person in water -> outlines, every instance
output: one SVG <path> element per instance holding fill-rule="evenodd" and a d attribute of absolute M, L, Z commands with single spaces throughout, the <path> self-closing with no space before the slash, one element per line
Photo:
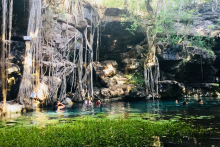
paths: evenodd
<path fill-rule="evenodd" d="M 198 102 L 199 104 L 203 104 L 203 100 L 199 99 Z"/>
<path fill-rule="evenodd" d="M 85 100 L 84 104 L 87 106 L 91 105 L 91 100 Z"/>
<path fill-rule="evenodd" d="M 66 107 L 65 106 L 65 105 L 59 102 L 60 101 L 55 101 L 57 102 L 54 102 L 54 108 L 52 109 L 56 110 L 60 110 Z"/>
<path fill-rule="evenodd" d="M 181 104 L 183 105 L 187 105 L 189 104 L 185 101 Z"/>
<path fill-rule="evenodd" d="M 99 99 L 96 103 L 96 105 L 101 105 L 101 101 Z"/>
<path fill-rule="evenodd" d="M 177 100 L 174 102 L 177 104 L 180 102 Z"/>

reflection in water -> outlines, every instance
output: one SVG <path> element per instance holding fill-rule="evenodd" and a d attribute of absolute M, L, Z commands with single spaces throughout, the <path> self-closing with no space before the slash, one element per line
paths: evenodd
<path fill-rule="evenodd" d="M 93 104 L 90 100 L 86 100 L 82 106 L 81 112 L 82 111 L 83 112 L 87 112 L 85 114 L 89 113 L 90 115 L 94 115 L 95 114 L 94 111 L 94 102 Z"/>
<path fill-rule="evenodd" d="M 197 98 L 184 98 L 178 99 L 180 104 L 184 101 L 188 102 L 188 106 L 183 106 L 175 103 L 175 100 L 171 99 L 165 100 L 152 100 L 134 101 L 130 102 L 118 101 L 111 102 L 107 101 L 102 101 L 102 105 L 99 106 L 92 102 L 86 103 L 75 103 L 71 108 L 67 109 L 67 108 L 62 111 L 52 111 L 52 108 L 38 109 L 35 111 L 30 112 L 22 113 L 22 115 L 18 114 L 14 114 L 8 115 L 0 120 L 17 120 L 15 119 L 22 120 L 31 120 L 33 124 L 39 124 L 56 121 L 56 119 L 72 118 L 83 115 L 94 115 L 102 112 L 109 115 L 118 114 L 126 114 L 125 115 L 132 113 L 147 113 L 156 115 L 161 116 L 172 116 L 181 115 L 181 117 L 189 117 L 194 116 L 192 117 L 205 116 L 212 116 L 212 120 L 217 123 L 219 121 L 220 115 L 219 98 L 203 98 L 203 105 L 199 104 Z M 164 117 L 168 119 L 171 117 Z"/>
<path fill-rule="evenodd" d="M 162 119 L 186 119 L 184 118 L 190 119 L 191 122 L 199 126 L 202 125 L 207 128 L 218 128 L 220 124 L 220 109 L 219 98 L 203 98 L 203 105 L 199 104 L 197 98 L 191 98 L 187 99 L 181 98 L 183 99 L 179 99 L 179 104 L 175 104 L 175 99 L 161 100 L 149 100 L 126 102 L 123 101 L 105 102 L 102 101 L 102 105 L 100 106 L 95 103 L 75 103 L 71 108 L 67 109 L 67 108 L 62 111 L 53 111 L 52 112 L 53 108 L 37 109 L 36 111 L 28 112 L 20 114 L 14 114 L 0 119 L 0 128 L 5 126 L 9 127 L 24 125 L 39 125 L 44 128 L 48 123 L 64 123 L 68 122 L 69 118 L 73 118 L 79 116 L 100 114 L 93 117 L 96 118 L 111 118 L 109 119 L 124 118 L 133 120 L 137 120 L 141 119 L 144 120 L 159 121 Z M 175 146 L 176 141 L 171 138 L 166 138 L 166 135 L 161 138 L 157 136 L 153 136 L 151 142 L 152 140 L 152 146 Z M 196 138 L 183 138 L 181 144 L 184 146 L 192 146 L 195 144 L 194 139 Z M 197 139 L 197 144 L 201 144 L 203 146 L 210 146 L 214 143 L 212 139 L 206 140 L 204 141 Z M 187 101 L 189 105 L 185 106 L 181 105 L 182 101 Z"/>

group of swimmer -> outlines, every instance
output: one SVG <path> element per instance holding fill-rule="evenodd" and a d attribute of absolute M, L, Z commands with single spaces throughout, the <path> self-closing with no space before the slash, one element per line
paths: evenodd
<path fill-rule="evenodd" d="M 65 105 L 58 101 L 56 101 L 55 103 L 54 101 L 54 105 L 53 109 L 54 111 L 64 109 L 65 107 Z M 101 100 L 98 100 L 96 103 L 96 105 L 100 107 L 101 105 Z M 86 100 L 85 103 L 86 105 L 90 105 L 91 103 L 91 101 L 90 100 Z"/>
<path fill-rule="evenodd" d="M 198 102 L 199 104 L 203 104 L 203 100 L 201 99 L 199 99 Z M 185 101 L 181 104 L 183 105 L 187 105 L 189 104 Z M 179 104 L 179 101 L 177 100 L 174 102 L 177 104 Z"/>
<path fill-rule="evenodd" d="M 53 110 L 60 110 L 66 107 L 65 106 L 65 105 L 59 102 L 59 101 L 55 101 L 57 102 L 54 102 L 54 105 Z M 101 102 L 99 99 L 96 103 L 96 105 L 100 107 L 101 106 Z M 86 100 L 85 103 L 86 105 L 90 105 L 91 103 L 91 101 L 90 100 Z M 203 100 L 199 99 L 198 102 L 199 104 L 203 104 Z M 183 105 L 187 105 L 189 104 L 185 101 L 181 104 Z M 179 100 L 176 100 L 175 103 L 178 104 L 179 104 Z"/>

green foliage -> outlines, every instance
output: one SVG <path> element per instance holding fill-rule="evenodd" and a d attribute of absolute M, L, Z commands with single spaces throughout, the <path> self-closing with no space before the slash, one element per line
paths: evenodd
<path fill-rule="evenodd" d="M 124 30 L 128 30 L 132 35 L 135 35 L 136 29 L 137 31 L 138 24 L 135 22 L 132 23 L 130 28 L 127 28 Z"/>
<path fill-rule="evenodd" d="M 214 55 L 214 51 L 213 53 L 212 49 L 215 45 L 216 43 L 214 38 L 212 37 L 205 37 L 200 35 L 198 36 L 188 37 L 172 35 L 169 35 L 167 40 L 165 37 L 161 37 L 160 40 L 161 42 L 165 42 L 167 41 L 172 45 L 176 44 L 181 43 L 184 41 L 188 41 L 190 44 L 190 46 L 194 46 L 204 50 L 210 51 L 212 54 L 213 55 Z"/>
<path fill-rule="evenodd" d="M 156 121 L 144 120 L 140 118 L 134 117 L 129 118 L 131 119 L 124 119 L 118 118 L 122 115 L 112 115 L 113 117 L 106 118 L 102 118 L 102 114 L 95 118 L 91 116 L 81 117 L 73 119 L 61 119 L 60 123 L 54 124 L 24 127 L 24 126 L 9 128 L 0 128 L 0 146 L 8 147 L 11 146 L 31 146 L 35 147 L 58 146 L 56 147 L 65 146 L 150 146 L 155 141 L 151 138 L 154 136 L 160 137 L 165 136 L 168 138 L 175 138 L 176 142 L 180 142 L 183 136 L 196 137 L 201 137 L 208 136 L 214 132 L 213 130 L 207 130 L 200 127 L 194 127 L 190 124 L 184 122 L 173 120 L 164 120 Z"/>
<path fill-rule="evenodd" d="M 207 28 L 211 30 L 212 30 L 216 27 L 213 25 L 209 25 Z"/>
<path fill-rule="evenodd" d="M 220 16 L 219 14 L 218 23 L 219 25 L 220 23 Z"/>
<path fill-rule="evenodd" d="M 180 43 L 184 40 L 182 36 L 170 35 L 168 37 L 168 42 L 172 45 Z M 161 40 L 162 42 L 162 39 Z"/>
<path fill-rule="evenodd" d="M 158 12 L 156 24 L 153 23 L 151 26 L 148 26 L 149 30 L 149 34 L 150 36 L 156 33 L 158 33 L 165 37 L 159 38 L 163 42 L 167 42 L 171 44 L 177 44 L 186 41 L 190 42 L 191 46 L 196 46 L 202 49 L 206 50 L 210 50 L 215 44 L 214 39 L 207 37 L 205 38 L 200 35 L 193 37 L 187 37 L 189 32 L 190 26 L 194 20 L 193 16 L 198 16 L 197 9 L 189 9 L 190 5 L 197 4 L 201 4 L 207 2 L 212 2 L 209 0 L 195 0 L 193 3 L 189 0 L 182 0 L 184 1 L 176 0 L 171 0 L 166 3 L 166 10 L 162 9 Z M 149 20 L 153 20 L 154 16 L 153 14 L 149 14 L 145 13 L 146 9 L 145 0 L 129 0 L 129 12 L 130 12 L 129 16 L 123 15 L 122 14 L 123 20 L 121 23 L 122 26 L 125 25 L 125 22 L 131 22 L 130 26 L 125 29 L 134 35 L 137 30 L 138 26 L 143 26 L 145 29 L 145 21 Z M 110 0 L 107 2 L 102 1 L 107 4 L 108 3 L 107 7 L 114 4 L 116 7 L 121 8 L 124 4 L 124 0 Z M 150 4 L 155 12 L 158 0 L 154 1 L 150 1 Z M 215 26 L 212 25 L 208 26 L 208 30 L 213 30 Z M 181 25 L 181 32 L 178 23 L 185 24 Z"/>
<path fill-rule="evenodd" d="M 133 74 L 125 75 L 125 77 L 129 79 L 128 80 L 127 82 L 130 84 L 133 84 L 139 88 L 140 88 L 144 87 L 145 81 L 144 77 L 142 77 L 144 76 L 139 73 L 134 73 Z"/>
<path fill-rule="evenodd" d="M 61 17 L 65 18 L 65 14 L 64 10 L 61 10 Z"/>
<path fill-rule="evenodd" d="M 177 7 L 178 8 L 172 7 L 167 8 L 170 10 L 166 11 L 162 11 L 158 14 L 157 21 L 157 33 L 163 33 L 167 35 L 167 36 L 171 34 L 177 34 L 178 30 L 178 27 L 176 27 L 177 21 L 187 24 L 191 23 L 193 20 L 192 18 L 194 10 L 191 10 L 187 12 L 183 11 L 179 12 L 179 8 Z"/>
<path fill-rule="evenodd" d="M 123 9 L 124 7 L 124 1 L 122 0 L 106 0 L 102 1 L 102 4 L 107 7 L 114 8 L 119 8 Z"/>
<path fill-rule="evenodd" d="M 144 12 L 146 11 L 145 0 L 129 0 L 128 9 L 131 13 L 137 13 L 137 11 Z M 124 9 L 124 0 L 102 0 L 101 3 L 102 4 L 107 7 L 112 8 L 117 8 Z"/>
<path fill-rule="evenodd" d="M 125 30 L 129 31 L 132 35 L 135 35 L 135 31 L 136 32 L 139 25 L 138 21 L 139 23 L 141 21 L 141 17 L 137 15 L 136 16 L 134 15 L 132 16 L 131 14 L 128 18 L 128 16 L 124 14 L 120 16 L 123 17 L 122 22 L 121 20 L 121 25 L 124 26 L 125 24 L 125 22 L 130 22 L 131 24 L 129 28 L 128 26 Z"/>
<path fill-rule="evenodd" d="M 214 38 L 208 37 L 199 36 L 196 36 L 189 38 L 189 40 L 191 44 L 191 46 L 195 46 L 200 48 L 203 49 L 208 50 L 212 50 L 212 47 L 214 47 L 216 43 Z"/>

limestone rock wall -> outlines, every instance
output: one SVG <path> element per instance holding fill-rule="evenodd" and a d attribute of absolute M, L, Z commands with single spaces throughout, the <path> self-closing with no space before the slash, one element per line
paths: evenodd
<path fill-rule="evenodd" d="M 218 96 L 220 77 L 220 43 L 219 34 L 220 30 L 218 26 L 218 20 L 220 12 L 220 4 L 214 11 L 211 9 L 209 4 L 204 4 L 199 7 L 197 18 L 196 16 L 191 27 L 192 31 L 191 35 L 195 35 L 193 32 L 200 32 L 205 36 L 210 35 L 215 38 L 217 44 L 213 47 L 214 55 L 210 52 L 196 47 L 179 45 L 168 45 L 164 43 L 158 43 L 157 46 L 156 54 L 159 60 L 161 72 L 161 81 L 159 86 L 160 96 L 162 98 L 167 97 L 190 96 Z M 147 44 L 145 40 L 145 32 L 143 28 L 139 27 L 135 33 L 135 36 L 125 29 L 131 25 L 131 22 L 126 22 L 122 27 L 121 22 L 122 18 L 121 15 L 129 13 L 127 11 L 114 8 L 107 8 L 100 26 L 101 44 L 99 50 L 99 62 L 95 63 L 94 70 L 95 74 L 94 79 L 97 78 L 94 82 L 94 93 L 101 98 L 110 98 L 119 97 L 128 98 L 147 97 L 144 87 L 138 87 L 133 84 L 127 83 L 128 79 L 124 76 L 134 72 L 143 74 L 143 66 L 144 58 L 147 52 Z M 14 3 L 13 28 L 12 35 L 12 45 L 9 70 L 9 83 L 10 87 L 8 95 L 9 100 L 15 98 L 17 93 L 23 70 L 22 62 L 24 56 L 25 44 L 22 38 L 27 32 L 28 17 L 29 5 L 28 0 L 16 0 Z M 94 16 L 97 12 L 93 9 L 91 9 L 91 5 L 86 5 L 84 12 L 84 17 L 85 19 L 77 24 L 67 24 L 66 20 L 60 15 L 54 15 L 52 16 L 56 23 L 53 28 L 54 34 L 53 40 L 60 49 L 64 46 L 63 38 L 61 38 L 61 34 L 64 28 L 68 28 L 70 38 L 75 32 L 79 33 L 79 37 L 83 37 L 81 32 L 85 26 L 91 24 L 91 11 Z M 44 47 L 45 51 L 45 58 L 46 60 L 49 48 Z M 97 40 L 94 40 L 94 52 L 95 52 Z M 210 24 L 214 26 L 214 29 L 209 29 Z M 66 16 L 72 20 L 73 16 Z"/>
<path fill-rule="evenodd" d="M 191 26 L 191 35 L 195 35 L 199 33 L 204 36 L 210 36 L 214 38 L 217 44 L 213 48 L 213 52 L 196 47 L 193 46 L 180 44 L 172 45 L 165 43 L 158 42 L 157 46 L 156 55 L 158 57 L 161 71 L 161 81 L 159 86 L 160 96 L 162 98 L 168 97 L 189 96 L 218 96 L 220 77 L 220 50 L 219 46 L 220 42 L 219 35 L 220 30 L 218 25 L 220 10 L 220 4 L 214 10 L 210 9 L 212 5 L 209 3 L 198 6 L 198 11 Z M 148 49 L 146 40 L 144 40 L 145 36 L 145 32 L 139 28 L 134 36 L 124 29 L 130 25 L 127 21 L 123 27 L 120 23 L 122 19 L 120 15 L 128 13 L 126 11 L 115 8 L 106 9 L 104 20 L 102 23 L 104 25 L 101 36 L 102 42 L 100 52 L 100 61 L 111 60 L 117 61 L 118 65 L 117 71 L 125 74 L 129 74 L 133 72 L 139 73 L 143 73 L 143 62 Z M 106 88 L 103 92 L 109 93 Z M 181 26 L 185 24 L 180 22 Z M 132 97 L 131 93 L 128 97 Z M 212 29 L 209 28 L 213 25 Z"/>

